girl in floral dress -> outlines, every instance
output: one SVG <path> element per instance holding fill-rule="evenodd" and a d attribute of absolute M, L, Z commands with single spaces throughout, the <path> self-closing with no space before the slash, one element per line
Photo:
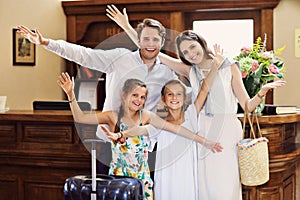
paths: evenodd
<path fill-rule="evenodd" d="M 141 179 L 144 184 L 144 194 L 147 199 L 153 199 L 153 182 L 150 176 L 150 172 L 148 164 L 148 144 L 146 140 L 143 136 L 136 136 L 120 141 L 111 141 L 112 156 L 112 160 L 110 164 L 109 174 L 114 175 L 127 176 Z M 119 121 L 120 126 L 116 126 L 115 132 L 122 132 L 128 129 L 128 127 L 123 121 Z M 142 110 L 139 110 L 140 120 L 138 125 L 143 125 L 142 116 Z"/>
<path fill-rule="evenodd" d="M 123 137 L 123 131 L 128 128 L 130 128 L 131 132 L 140 131 L 137 127 L 141 125 L 151 124 L 160 129 L 168 130 L 173 133 L 195 141 L 214 151 L 221 151 L 222 148 L 219 143 L 211 142 L 181 126 L 169 123 L 162 119 L 154 113 L 143 109 L 144 104 L 147 96 L 147 90 L 146 86 L 142 81 L 135 79 L 129 79 L 125 81 L 122 91 L 122 99 L 121 106 L 118 112 L 112 111 L 90 113 L 82 112 L 76 100 L 74 92 L 74 81 L 72 81 L 67 73 L 61 73 L 57 82 L 67 95 L 75 123 L 76 122 L 87 124 L 108 124 L 109 129 L 117 132 L 118 139 L 116 142 L 112 140 L 112 148 L 113 160 L 112 160 L 109 173 L 113 175 L 118 175 L 129 176 L 141 179 L 144 183 L 144 198 L 149 200 L 153 199 L 153 182 L 151 179 L 148 164 L 148 145 L 147 137 L 141 136 L 146 134 L 142 130 L 136 137 L 126 138 Z"/>

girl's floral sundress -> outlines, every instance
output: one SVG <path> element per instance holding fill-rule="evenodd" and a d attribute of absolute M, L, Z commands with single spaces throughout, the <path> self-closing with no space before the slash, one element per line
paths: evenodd
<path fill-rule="evenodd" d="M 145 140 L 143 136 L 136 136 L 134 137 L 127 138 L 125 143 L 112 142 L 112 161 L 110 165 L 109 174 L 112 175 L 116 175 L 127 176 L 141 179 L 144 184 L 144 194 L 146 199 L 149 200 L 153 199 L 153 182 L 150 176 L 150 172 L 148 164 L 148 145 Z M 123 131 L 128 129 L 127 125 L 121 122 L 120 125 L 120 130 Z"/>

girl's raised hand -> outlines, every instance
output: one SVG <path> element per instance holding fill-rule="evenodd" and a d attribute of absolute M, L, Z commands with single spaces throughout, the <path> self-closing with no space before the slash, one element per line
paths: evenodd
<path fill-rule="evenodd" d="M 73 94 L 74 86 L 74 79 L 72 76 L 72 81 L 68 73 L 67 72 L 63 72 L 58 78 L 57 83 L 64 91 L 68 96 L 71 96 Z"/>
<path fill-rule="evenodd" d="M 218 152 L 222 152 L 223 148 L 220 143 L 216 142 L 211 142 L 213 141 L 206 140 L 204 144 L 203 143 L 204 147 L 205 147 L 209 149 L 214 153 Z"/>

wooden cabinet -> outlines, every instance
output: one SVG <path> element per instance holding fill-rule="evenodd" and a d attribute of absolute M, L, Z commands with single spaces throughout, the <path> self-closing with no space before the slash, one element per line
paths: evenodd
<path fill-rule="evenodd" d="M 90 174 L 90 155 L 87 148 L 82 144 L 81 139 L 78 135 L 79 131 L 83 137 L 89 138 L 95 136 L 95 128 L 87 125 L 75 125 L 70 111 L 10 111 L 0 115 L 0 200 L 9 200 L 56 200 L 63 199 L 63 188 L 65 179 L 71 176 L 82 174 Z"/>
<path fill-rule="evenodd" d="M 270 180 L 266 183 L 260 186 L 254 187 L 243 186 L 243 200 L 296 200 L 300 199 L 299 192 L 299 186 L 297 189 L 296 185 L 299 184 L 299 176 L 300 170 L 299 166 L 300 158 L 300 144 L 294 143 L 297 135 L 297 125 L 300 121 L 300 114 L 291 114 L 289 115 L 285 115 L 263 116 L 259 117 L 260 126 L 263 136 L 269 139 L 269 156 L 270 176 Z"/>

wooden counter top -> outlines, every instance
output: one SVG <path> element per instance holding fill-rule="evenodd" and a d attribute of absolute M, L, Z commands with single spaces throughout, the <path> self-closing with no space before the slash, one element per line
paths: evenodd
<path fill-rule="evenodd" d="M 9 111 L 2 113 L 0 113 L 0 121 L 7 120 L 26 121 L 31 121 L 35 120 L 42 121 L 53 121 L 70 122 L 74 122 L 73 117 L 71 111 L 67 110 L 36 110 L 38 111 L 30 110 L 9 110 Z"/>
<path fill-rule="evenodd" d="M 262 124 L 278 124 L 291 123 L 300 122 L 300 113 L 296 113 L 298 114 L 289 114 L 271 115 L 266 115 L 258 116 L 259 123 Z M 238 114 L 239 119 L 243 122 L 244 116 L 244 114 Z"/>

